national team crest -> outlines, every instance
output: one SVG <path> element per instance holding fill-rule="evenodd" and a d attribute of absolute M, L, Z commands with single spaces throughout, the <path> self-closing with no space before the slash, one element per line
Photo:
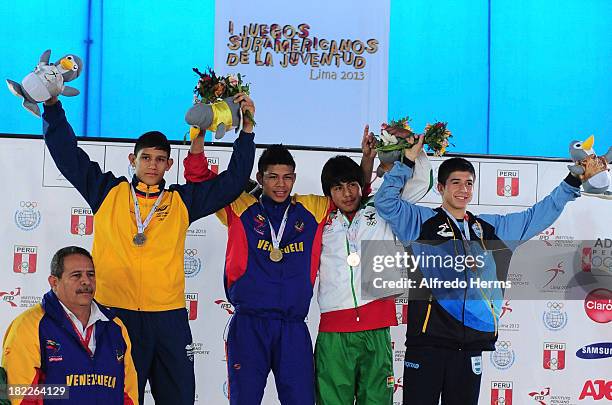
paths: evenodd
<path fill-rule="evenodd" d="M 472 370 L 475 375 L 481 375 L 482 373 L 482 356 L 472 356 L 471 359 Z"/>
<path fill-rule="evenodd" d="M 198 304 L 198 293 L 185 293 L 186 308 L 188 313 L 188 320 L 193 320 L 197 319 L 198 312 L 197 308 Z"/>
<path fill-rule="evenodd" d="M 565 355 L 566 343 L 549 343 L 545 342 L 543 350 L 543 365 L 544 369 L 553 370 L 563 370 L 565 367 Z"/>
<path fill-rule="evenodd" d="M 504 197 L 513 197 L 519 195 L 519 170 L 497 170 L 497 195 Z"/>
<path fill-rule="evenodd" d="M 37 266 L 37 246 L 14 246 L 13 272 L 22 274 L 35 273 Z"/>
<path fill-rule="evenodd" d="M 219 170 L 219 158 L 217 157 L 207 157 L 207 161 L 209 166 L 209 168 L 213 173 L 218 174 Z"/>
<path fill-rule="evenodd" d="M 408 300 L 406 299 L 396 299 L 396 316 L 398 324 L 407 324 L 408 322 Z"/>
<path fill-rule="evenodd" d="M 74 235 L 84 236 L 87 235 L 91 235 L 93 232 L 93 214 L 91 208 L 77 207 L 72 207 L 71 212 L 71 218 L 70 233 Z"/>
<path fill-rule="evenodd" d="M 491 381 L 491 405 L 512 405 L 513 383 L 505 381 Z"/>

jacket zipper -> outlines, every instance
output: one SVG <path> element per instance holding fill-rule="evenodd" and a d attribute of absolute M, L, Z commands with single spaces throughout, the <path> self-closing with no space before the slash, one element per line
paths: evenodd
<path fill-rule="evenodd" d="M 432 295 L 430 295 L 428 301 L 427 311 L 426 314 L 425 319 L 423 323 L 422 329 L 422 333 L 426 333 L 428 323 L 430 316 L 432 304 Z"/>

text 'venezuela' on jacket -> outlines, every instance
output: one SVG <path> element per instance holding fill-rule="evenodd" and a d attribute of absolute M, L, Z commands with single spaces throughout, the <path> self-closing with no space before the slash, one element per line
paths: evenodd
<path fill-rule="evenodd" d="M 160 311 L 185 308 L 184 287 L 184 249 L 186 233 L 189 224 L 222 208 L 238 197 L 252 170 L 255 148 L 253 140 L 254 135 L 242 132 L 234 144 L 234 150 L 227 170 L 209 181 L 184 185 L 172 184 L 166 191 L 158 208 L 145 232 L 147 240 L 143 246 L 137 246 L 132 242 L 137 229 L 134 213 L 134 203 L 130 187 L 135 187 L 143 221 L 148 214 L 165 185 L 148 186 L 134 177 L 131 182 L 124 177 L 116 177 L 110 172 L 103 173 L 98 163 L 91 161 L 86 153 L 77 146 L 77 140 L 59 102 L 53 106 L 46 106 L 43 114 L 45 141 L 51 155 L 60 171 L 85 199 L 94 213 L 94 239 L 92 253 L 96 269 L 97 283 L 96 299 L 103 305 L 131 310 Z"/>
<path fill-rule="evenodd" d="M 68 404 L 138 404 L 137 378 L 131 355 L 131 345 L 127 330 L 121 321 L 109 310 L 100 305 L 97 306 L 109 320 L 95 322 L 96 349 L 93 356 L 86 350 L 55 294 L 51 290 L 44 295 L 42 302 L 19 315 L 10 325 L 4 336 L 2 366 L 6 369 L 9 385 L 61 384 L 68 388 L 68 398 L 61 402 Z M 42 404 L 37 399 L 26 398 L 13 401 L 14 404 Z"/>
<path fill-rule="evenodd" d="M 224 282 L 227 297 L 238 313 L 247 314 L 269 318 L 302 321 L 307 316 L 319 265 L 323 227 L 331 206 L 331 200 L 326 197 L 311 195 L 294 195 L 279 205 L 264 195 L 260 200 L 244 192 L 238 199 L 217 213 L 218 218 L 228 227 L 228 238 Z M 269 258 L 272 248 L 269 221 L 277 232 L 284 213 L 289 205 L 286 225 L 280 244 L 283 255 L 282 261 L 274 262 Z"/>
<path fill-rule="evenodd" d="M 463 289 L 431 289 L 428 299 L 411 300 L 408 306 L 407 346 L 439 346 L 472 350 L 494 350 L 503 291 L 493 288 L 485 295 L 470 283 Z M 461 231 L 441 208 L 434 209 L 408 203 L 399 199 L 400 189 L 412 174 L 412 169 L 396 161 L 392 170 L 385 175 L 384 181 L 375 198 L 376 207 L 380 215 L 390 224 L 398 238 L 407 246 L 413 241 L 426 241 L 422 244 L 412 243 L 412 250 L 417 248 L 430 254 L 441 255 L 467 254 L 462 249 Z M 569 175 L 549 195 L 525 211 L 505 215 L 493 214 L 474 215 L 468 212 L 468 227 L 471 241 L 485 241 L 496 245 L 494 254 L 489 254 L 483 272 L 487 272 L 490 278 L 503 277 L 513 249 L 517 246 L 516 242 L 530 239 L 552 224 L 560 215 L 566 203 L 580 197 L 579 180 Z M 429 268 L 425 275 L 419 267 L 418 275 L 427 277 L 432 274 L 449 274 L 448 269 Z M 472 270 L 464 271 L 466 278 Z"/>
<path fill-rule="evenodd" d="M 228 238 L 225 263 L 224 284 L 227 298 L 235 308 L 236 313 L 253 315 L 274 319 L 282 319 L 296 321 L 303 321 L 307 315 L 319 266 L 323 228 L 327 217 L 333 206 L 330 198 L 316 195 L 295 195 L 278 204 L 264 195 L 258 199 L 247 193 L 242 193 L 238 199 L 217 212 L 217 216 L 228 229 Z M 210 175 L 208 165 L 204 154 L 188 154 L 184 161 L 185 169 L 184 176 L 189 181 L 198 181 Z M 274 262 L 269 258 L 272 250 L 270 224 L 278 232 L 284 213 L 289 205 L 286 226 L 280 242 L 283 258 L 278 262 Z"/>

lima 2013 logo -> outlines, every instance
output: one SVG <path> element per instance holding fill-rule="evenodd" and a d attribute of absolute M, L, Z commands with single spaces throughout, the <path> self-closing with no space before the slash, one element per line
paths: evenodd
<path fill-rule="evenodd" d="M 198 252 L 197 249 L 185 249 L 184 254 L 184 271 L 185 277 L 189 278 L 194 277 L 201 271 L 202 264 L 201 260 L 197 255 Z"/>
<path fill-rule="evenodd" d="M 490 353 L 490 358 L 491 362 L 497 369 L 501 370 L 505 370 L 511 368 L 515 361 L 515 353 L 511 346 L 511 341 L 497 341 L 495 345 L 496 350 Z"/>
<path fill-rule="evenodd" d="M 562 311 L 564 304 L 560 302 L 551 301 L 546 303 L 548 310 L 544 311 L 542 319 L 544 324 L 548 330 L 553 331 L 558 331 L 563 329 L 567 325 L 568 317 L 566 312 Z"/>
<path fill-rule="evenodd" d="M 33 201 L 20 201 L 19 205 L 19 209 L 17 209 L 14 216 L 15 222 L 19 229 L 26 231 L 30 231 L 38 227 L 41 221 L 41 212 L 37 209 L 38 203 Z"/>

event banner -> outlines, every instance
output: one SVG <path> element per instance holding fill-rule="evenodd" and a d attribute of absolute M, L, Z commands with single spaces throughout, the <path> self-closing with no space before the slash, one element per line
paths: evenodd
<path fill-rule="evenodd" d="M 359 138 L 352 135 L 361 133 L 365 124 L 378 125 L 387 118 L 387 98 L 390 3 L 386 0 L 372 2 L 332 1 L 315 0 L 301 3 L 299 7 L 287 7 L 286 2 L 275 0 L 260 2 L 242 0 L 216 1 L 214 70 L 221 74 L 241 74 L 246 82 L 251 84 L 250 91 L 257 105 L 257 128 L 258 142 L 303 145 L 323 145 L 358 146 Z M 330 137 L 337 137 L 338 143 L 330 142 Z"/>

